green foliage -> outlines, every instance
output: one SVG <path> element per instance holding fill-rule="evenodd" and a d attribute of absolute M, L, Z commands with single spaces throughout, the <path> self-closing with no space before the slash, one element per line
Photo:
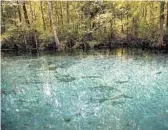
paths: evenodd
<path fill-rule="evenodd" d="M 160 9 L 160 2 L 140 2 L 132 1 L 134 2 L 116 1 L 88 1 L 84 2 L 78 1 L 68 1 L 70 2 L 62 1 L 56 1 L 52 2 L 54 21 L 59 39 L 62 43 L 66 43 L 72 41 L 77 43 L 81 41 L 86 34 L 91 33 L 93 37 L 96 41 L 92 41 L 88 43 L 92 46 L 97 43 L 97 41 L 102 41 L 107 38 L 117 36 L 115 37 L 123 38 L 129 35 L 141 38 L 149 38 L 154 41 L 156 41 L 158 37 Z M 53 42 L 53 33 L 50 24 L 48 7 L 48 3 L 46 1 L 42 1 L 42 6 L 40 5 L 40 1 L 26 1 L 26 6 L 28 14 L 28 18 L 30 22 L 30 26 L 27 25 L 25 21 L 24 14 L 22 6 L 22 2 L 17 3 L 16 1 L 2 1 L 1 5 L 2 9 L 2 21 L 1 26 L 2 32 L 1 41 L 5 38 L 13 37 L 17 37 L 19 39 L 20 34 L 26 35 L 35 30 L 38 32 L 39 41 L 46 42 Z M 21 17 L 19 18 L 18 8 L 20 8 L 21 13 Z M 43 22 L 42 15 L 42 11 L 43 13 L 44 20 Z M 166 11 L 164 13 L 166 16 Z"/>
<path fill-rule="evenodd" d="M 92 48 L 99 43 L 95 40 L 92 41 L 89 41 L 88 43 L 91 48 Z"/>

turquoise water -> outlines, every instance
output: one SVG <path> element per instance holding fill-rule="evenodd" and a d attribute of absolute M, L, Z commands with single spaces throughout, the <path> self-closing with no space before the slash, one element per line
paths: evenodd
<path fill-rule="evenodd" d="M 1 103 L 2 129 L 5 130 L 168 130 L 168 54 L 157 54 L 135 50 L 125 50 L 117 49 L 110 52 L 109 51 L 95 52 L 83 52 L 60 54 L 50 54 L 28 55 L 10 56 L 2 55 L 1 70 Z"/>

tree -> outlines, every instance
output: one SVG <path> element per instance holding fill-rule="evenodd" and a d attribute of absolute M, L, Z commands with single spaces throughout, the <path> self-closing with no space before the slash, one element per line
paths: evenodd
<path fill-rule="evenodd" d="M 20 7 L 20 5 L 18 1 L 17 2 L 18 6 L 17 11 L 18 9 L 18 14 L 20 22 L 22 22 L 21 12 Z"/>
<path fill-rule="evenodd" d="M 61 18 L 61 22 L 63 28 L 64 27 L 64 23 L 63 14 L 62 1 L 60 1 L 60 7 L 61 15 L 60 13 Z"/>
<path fill-rule="evenodd" d="M 51 23 L 52 28 L 55 41 L 56 48 L 59 50 L 62 48 L 61 45 L 61 43 L 59 41 L 56 30 L 56 26 L 55 26 L 53 17 L 52 6 L 52 2 L 50 1 L 48 1 L 49 15 Z"/>
<path fill-rule="evenodd" d="M 67 11 L 66 9 L 67 16 L 67 22 L 69 25 L 69 1 L 66 2 L 66 6 L 67 8 L 66 7 Z"/>
<path fill-rule="evenodd" d="M 28 27 L 29 29 L 31 26 L 28 15 L 26 5 L 24 1 L 22 4 L 24 15 L 25 20 Z M 36 46 L 36 49 L 38 49 L 38 45 L 37 40 L 36 33 L 35 29 L 32 29 L 32 33 L 34 38 L 34 42 Z M 30 9 L 32 17 L 33 20 L 33 15 L 32 6 L 30 2 L 30 6 L 31 8 Z M 26 47 L 27 49 L 27 40 L 25 35 L 24 34 L 24 39 Z"/>
<path fill-rule="evenodd" d="M 25 2 L 23 2 L 22 7 L 23 7 L 24 15 L 25 20 L 27 25 L 28 25 L 29 28 L 30 24 L 28 16 L 26 7 Z"/>
<path fill-rule="evenodd" d="M 3 17 L 1 19 L 2 24 L 1 22 L 1 34 L 5 32 L 5 18 Z M 1 16 L 3 16 L 3 5 L 1 2 Z"/>
<path fill-rule="evenodd" d="M 43 4 L 41 0 L 40 2 L 40 6 L 42 18 L 43 24 L 43 29 L 46 30 L 46 26 L 45 22 L 43 9 Z"/>
<path fill-rule="evenodd" d="M 30 0 L 29 4 L 30 2 L 30 6 L 31 18 L 31 24 L 33 22 L 34 18 L 34 13 L 32 7 L 32 2 Z"/>
<path fill-rule="evenodd" d="M 167 2 L 167 15 L 166 28 L 166 34 L 168 34 L 168 0 Z"/>
<path fill-rule="evenodd" d="M 158 46 L 163 46 L 163 31 L 164 17 L 164 6 L 165 2 L 161 1 L 160 4 L 160 32 L 159 37 Z"/>
<path fill-rule="evenodd" d="M 106 41 L 109 43 L 114 43 L 116 39 L 123 40 L 127 40 L 142 39 L 145 41 L 149 40 L 158 44 L 158 46 L 163 46 L 163 33 L 166 29 L 166 35 L 164 35 L 164 42 L 168 32 L 168 2 L 153 2 L 135 1 L 131 2 L 121 1 L 81 1 L 77 1 L 71 2 L 68 0 L 65 1 L 44 2 L 42 1 L 37 2 L 33 1 L 29 2 L 21 1 L 1 1 L 1 29 L 3 37 L 7 38 L 11 38 L 19 39 L 19 41 L 24 42 L 23 36 L 25 36 L 25 42 L 27 38 L 28 47 L 34 48 L 34 44 L 41 40 L 40 43 L 49 44 L 53 42 L 50 36 L 53 36 L 54 40 L 54 47 L 58 48 L 62 46 L 71 44 L 70 49 L 74 44 L 78 44 L 86 40 L 94 40 L 100 43 Z M 164 18 L 164 4 L 166 9 L 165 11 L 165 21 Z M 140 45 L 140 42 L 135 43 Z M 165 25 L 165 29 L 164 30 L 163 25 Z M 41 44 L 38 45 L 41 47 Z M 48 46 L 46 45 L 44 48 Z"/>

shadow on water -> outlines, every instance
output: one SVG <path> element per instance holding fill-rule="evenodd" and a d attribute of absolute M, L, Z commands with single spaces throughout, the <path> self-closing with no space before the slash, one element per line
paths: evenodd
<path fill-rule="evenodd" d="M 114 48 L 112 49 L 108 49 L 94 50 L 90 49 L 92 50 L 81 51 L 83 50 L 74 50 L 62 52 L 56 52 L 51 50 L 47 51 L 28 52 L 24 51 L 1 51 L 1 55 L 2 59 L 4 57 L 21 56 L 25 57 L 29 56 L 29 57 L 33 56 L 31 57 L 44 56 L 48 55 L 59 56 L 78 56 L 80 55 L 86 57 L 84 56 L 91 55 L 97 55 L 101 54 L 106 55 L 117 55 L 115 56 L 120 57 L 130 55 L 136 55 L 140 56 L 156 54 L 167 54 L 168 52 L 164 51 L 158 51 L 148 50 L 144 50 L 136 48 Z"/>
<path fill-rule="evenodd" d="M 57 80 L 60 82 L 71 82 L 75 80 L 76 80 L 76 78 L 69 75 L 56 75 Z"/>

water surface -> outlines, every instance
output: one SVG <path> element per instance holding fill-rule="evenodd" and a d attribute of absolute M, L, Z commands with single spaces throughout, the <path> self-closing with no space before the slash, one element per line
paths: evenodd
<path fill-rule="evenodd" d="M 125 50 L 117 49 L 112 51 L 103 51 L 83 52 L 59 54 L 40 54 L 35 56 L 31 55 L 26 55 L 10 56 L 2 54 L 1 71 L 1 77 L 2 121 L 2 129 L 5 130 L 167 130 L 168 128 L 168 54 L 157 54 L 135 50 Z"/>

